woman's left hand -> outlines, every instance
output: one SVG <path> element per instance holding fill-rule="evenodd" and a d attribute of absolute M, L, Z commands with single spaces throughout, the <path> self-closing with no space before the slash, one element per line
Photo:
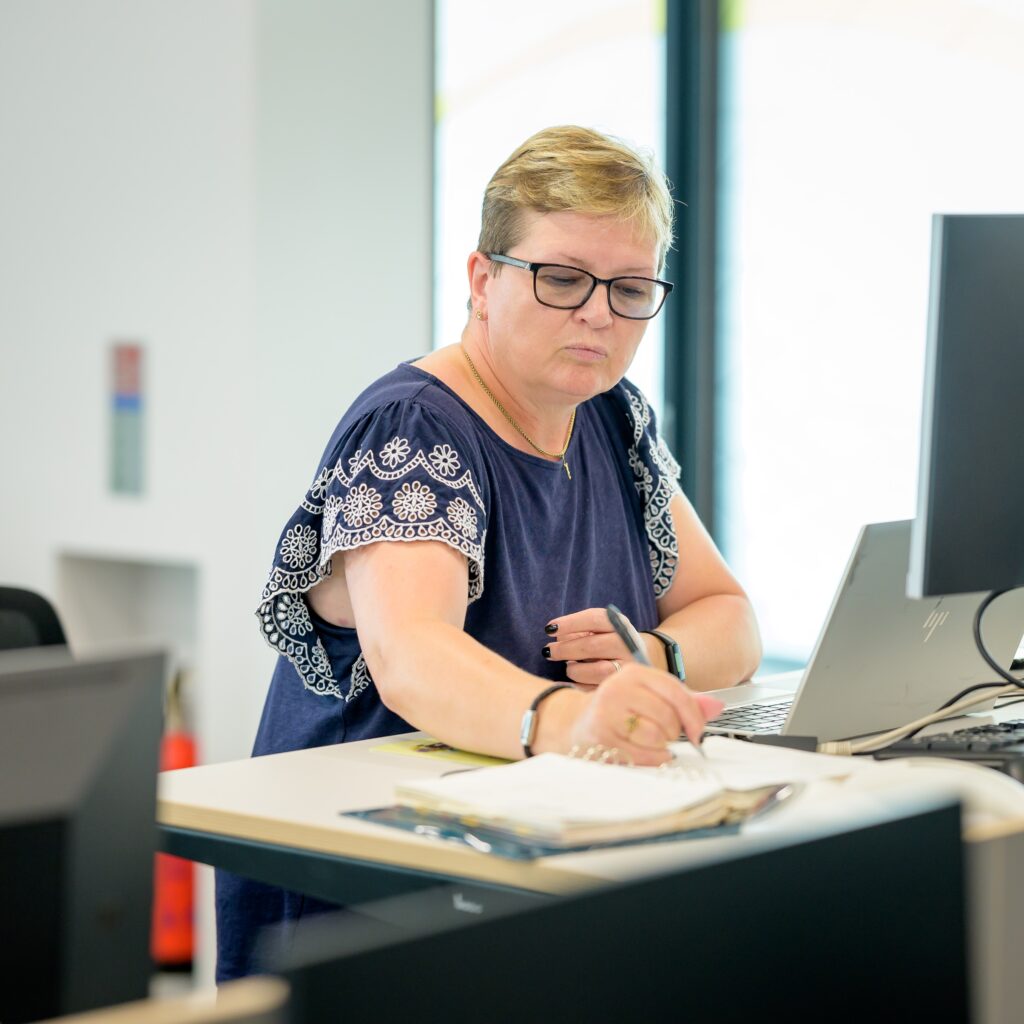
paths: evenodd
<path fill-rule="evenodd" d="M 582 688 L 594 688 L 621 669 L 623 664 L 633 660 L 624 643 L 612 627 L 605 608 L 591 608 L 552 619 L 548 626 L 557 626 L 557 631 L 550 635 L 546 646 L 548 660 L 566 662 L 566 676 Z"/>

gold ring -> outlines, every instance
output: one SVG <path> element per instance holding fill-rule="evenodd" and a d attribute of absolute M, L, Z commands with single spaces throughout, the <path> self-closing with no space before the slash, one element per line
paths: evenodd
<path fill-rule="evenodd" d="M 616 660 L 612 660 L 611 662 L 613 666 L 614 671 L 617 672 L 621 671 L 622 666 L 621 666 L 620 662 Z"/>
<path fill-rule="evenodd" d="M 636 730 L 639 724 L 639 717 L 635 714 L 631 714 L 626 718 L 625 725 L 626 732 L 629 737 Z"/>

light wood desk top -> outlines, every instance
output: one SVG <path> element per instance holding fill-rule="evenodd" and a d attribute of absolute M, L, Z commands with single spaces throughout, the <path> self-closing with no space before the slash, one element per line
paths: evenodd
<path fill-rule="evenodd" d="M 158 820 L 162 826 L 311 851 L 348 859 L 546 893 L 562 893 L 604 883 L 751 852 L 756 848 L 857 824 L 858 819 L 888 813 L 904 799 L 913 800 L 921 792 L 892 789 L 837 794 L 840 783 L 815 783 L 809 791 L 760 820 L 747 824 L 739 834 L 716 835 L 547 857 L 522 863 L 476 852 L 469 848 L 342 816 L 341 812 L 391 805 L 395 783 L 415 777 L 445 774 L 461 766 L 450 761 L 381 750 L 390 740 L 377 739 L 168 772 L 160 777 Z"/>
<path fill-rule="evenodd" d="M 545 892 L 559 892 L 574 888 L 571 874 L 546 864 L 505 861 L 424 837 L 346 817 L 340 812 L 392 805 L 394 783 L 421 775 L 441 775 L 459 765 L 427 757 L 385 753 L 374 749 L 389 742 L 385 738 L 166 772 L 160 776 L 157 816 L 160 825 L 218 834 L 349 858 Z"/>
<path fill-rule="evenodd" d="M 424 775 L 439 775 L 458 767 L 453 762 L 375 750 L 399 737 L 392 737 L 163 773 L 159 784 L 158 821 L 167 830 L 189 830 L 213 841 L 212 855 L 197 858 L 241 871 L 240 860 L 228 860 L 218 844 L 251 844 L 253 854 L 266 847 L 277 851 L 275 863 L 263 862 L 262 880 L 277 884 L 281 862 L 322 854 L 327 864 L 300 864 L 290 875 L 307 884 L 307 872 L 334 880 L 348 873 L 347 891 L 363 893 L 366 883 L 390 890 L 395 873 L 408 890 L 448 881 L 545 894 L 569 893 L 616 881 L 752 854 L 757 850 L 849 828 L 896 813 L 903 799 L 912 810 L 928 789 L 906 783 L 845 787 L 843 783 L 815 783 L 804 794 L 758 821 L 748 823 L 739 834 L 701 837 L 515 862 L 432 839 L 342 816 L 340 812 L 392 804 L 395 782 Z M 1024 892 L 1017 867 L 1024 852 L 1024 821 L 1001 821 L 974 831 L 968 846 L 968 898 L 977 1019 L 985 1024 L 1015 1021 L 1024 996 L 1024 976 L 1017 969 L 1013 952 L 1023 940 Z M 344 903 L 346 899 L 321 892 L 321 897 Z M 372 865 L 375 875 L 371 879 L 363 865 Z"/>

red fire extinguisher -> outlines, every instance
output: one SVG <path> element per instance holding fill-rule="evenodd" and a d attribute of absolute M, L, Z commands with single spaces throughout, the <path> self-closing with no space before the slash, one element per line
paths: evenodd
<path fill-rule="evenodd" d="M 155 865 L 151 941 L 151 956 L 155 965 L 161 970 L 182 971 L 191 970 L 194 950 L 194 865 L 191 861 L 158 852 Z M 160 751 L 160 771 L 193 766 L 196 762 L 196 746 L 194 738 L 184 727 L 181 695 L 184 673 L 179 670 L 174 676 L 168 692 L 164 731 Z"/>

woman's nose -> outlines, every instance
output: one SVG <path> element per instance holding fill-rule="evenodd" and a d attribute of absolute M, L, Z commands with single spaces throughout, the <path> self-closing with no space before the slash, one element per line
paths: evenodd
<path fill-rule="evenodd" d="M 608 284 L 598 284 L 586 302 L 577 311 L 577 315 L 593 327 L 603 327 L 611 323 L 613 316 L 609 303 Z"/>

